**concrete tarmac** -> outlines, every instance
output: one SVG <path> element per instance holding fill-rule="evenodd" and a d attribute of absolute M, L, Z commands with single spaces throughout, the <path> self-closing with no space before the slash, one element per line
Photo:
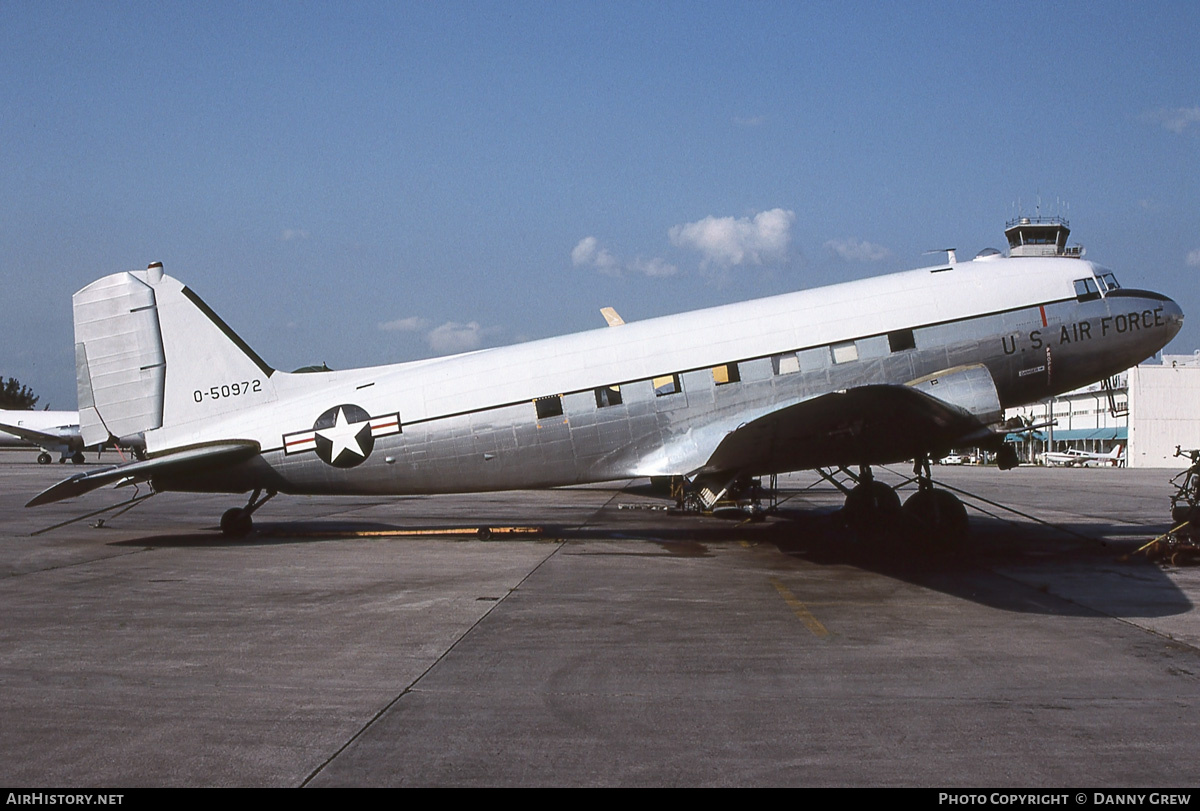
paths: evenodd
<path fill-rule="evenodd" d="M 1159 565 L 1127 554 L 1168 527 L 1169 470 L 934 468 L 946 483 L 1057 524 L 1073 534 L 985 507 L 999 518 L 972 511 L 973 541 L 952 555 L 923 552 L 892 538 L 859 538 L 837 525 L 838 492 L 809 473 L 784 477 L 781 515 L 759 523 L 666 514 L 641 483 L 467 496 L 378 498 L 277 496 L 255 515 L 257 533 L 237 542 L 220 537 L 217 520 L 246 497 L 162 493 L 94 528 L 95 518 L 35 536 L 38 529 L 129 498 L 132 490 L 106 490 L 32 510 L 21 505 L 74 468 L 35 465 L 32 452 L 0 453 L 0 784 L 12 786 L 691 786 L 1197 786 L 1193 749 L 1200 736 L 1200 569 Z M 354 532 L 539 525 L 539 536 L 358 535 Z"/>

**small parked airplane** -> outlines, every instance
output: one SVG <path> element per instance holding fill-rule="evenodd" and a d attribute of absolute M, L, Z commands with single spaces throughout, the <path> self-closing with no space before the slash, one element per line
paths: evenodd
<path fill-rule="evenodd" d="M 80 465 L 84 460 L 84 446 L 80 433 L 78 411 L 0 410 L 0 447 L 38 447 L 42 450 L 37 459 L 40 464 L 49 464 L 52 460 L 51 453 L 60 453 L 60 463 L 69 459 Z"/>
<path fill-rule="evenodd" d="M 1047 451 L 1042 454 L 1043 465 L 1052 466 L 1117 466 L 1121 464 L 1124 446 L 1118 444 L 1108 454 L 1099 454 L 1076 449 L 1070 449 L 1063 451 Z"/>
<path fill-rule="evenodd" d="M 846 491 L 845 513 L 852 519 L 907 516 L 936 539 L 966 535 L 966 509 L 955 496 L 931 483 L 929 461 L 960 447 L 996 451 L 1002 468 L 1017 464 L 1000 424 L 1005 407 L 1032 402 L 1108 377 L 1154 354 L 1180 330 L 1184 316 L 1176 302 L 1159 293 L 1120 288 L 1110 271 L 1076 256 L 1002 256 L 993 251 L 959 262 L 493 349 L 387 366 L 296 374 L 281 372 L 262 359 L 191 290 L 163 272 L 161 263 L 99 279 L 73 296 L 81 432 L 88 446 L 109 440 L 138 449 L 139 460 L 72 476 L 34 497 L 27 507 L 74 497 L 104 485 L 149 482 L 153 491 L 252 492 L 247 503 L 223 514 L 221 528 L 235 537 L 252 531 L 251 514 L 276 494 L 424 494 L 538 488 L 641 477 L 674 477 L 684 508 L 705 509 L 723 498 L 754 492 L 754 477 L 802 469 L 841 468 L 858 484 Z M 894 490 L 873 478 L 870 466 L 915 459 L 919 488 L 902 507 Z"/>

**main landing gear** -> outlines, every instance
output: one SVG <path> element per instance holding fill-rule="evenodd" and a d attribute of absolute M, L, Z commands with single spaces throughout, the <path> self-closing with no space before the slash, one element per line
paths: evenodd
<path fill-rule="evenodd" d="M 77 451 L 69 455 L 65 451 L 58 462 L 65 463 L 68 459 L 75 464 L 83 464 L 85 461 L 85 457 L 82 451 Z M 37 463 L 42 465 L 49 464 L 53 461 L 50 453 L 43 451 L 37 456 Z"/>
<path fill-rule="evenodd" d="M 901 507 L 900 498 L 894 489 L 874 479 L 870 466 L 861 465 L 858 475 L 849 474 L 857 482 L 853 488 L 847 488 L 827 474 L 822 473 L 847 494 L 841 515 L 850 527 L 860 531 L 875 532 L 902 528 L 917 541 L 929 546 L 943 548 L 952 546 L 966 539 L 968 532 L 968 519 L 965 507 L 953 493 L 933 486 L 928 458 L 918 459 L 913 468 L 918 489 Z"/>
<path fill-rule="evenodd" d="M 254 490 L 246 506 L 241 508 L 231 508 L 222 515 L 220 522 L 221 531 L 225 536 L 238 538 L 247 536 L 253 529 L 252 515 L 260 507 L 276 495 L 276 491 L 268 491 L 264 498 L 258 499 L 262 488 Z"/>
<path fill-rule="evenodd" d="M 934 488 L 931 477 L 930 462 L 927 457 L 914 462 L 914 471 L 918 484 L 918 491 L 904 503 L 903 511 L 908 521 L 910 531 L 919 539 L 924 538 L 933 546 L 944 547 L 955 545 L 965 540 L 968 534 L 968 518 L 966 509 L 960 499 L 948 490 Z"/>

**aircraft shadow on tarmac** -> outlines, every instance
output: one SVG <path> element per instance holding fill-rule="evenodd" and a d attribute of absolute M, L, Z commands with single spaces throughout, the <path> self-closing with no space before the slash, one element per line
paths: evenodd
<path fill-rule="evenodd" d="M 842 526 L 836 513 L 797 513 L 787 516 L 799 531 L 775 541 L 781 552 L 818 565 L 848 565 L 1001 610 L 1063 616 L 1096 616 L 1100 613 L 1130 617 L 1160 617 L 1187 613 L 1193 604 L 1161 567 L 1134 553 L 1143 541 L 1129 539 L 1131 526 L 1093 524 L 1064 527 L 1088 538 L 1069 535 L 1055 529 L 976 515 L 971 518 L 972 536 L 968 542 L 954 549 L 924 549 L 897 533 L 858 534 Z M 1086 598 L 1072 599 L 1073 583 L 1087 583 Z M 1112 587 L 1102 595 L 1101 582 Z"/>
<path fill-rule="evenodd" d="M 260 522 L 252 536 L 228 539 L 214 532 L 162 534 L 109 542 L 116 547 L 224 548 L 336 542 L 347 538 L 462 541 L 482 539 L 477 527 L 498 527 L 488 542 L 539 541 L 645 541 L 645 550 L 606 549 L 592 554 L 701 558 L 714 555 L 713 547 L 732 544 L 774 547 L 785 556 L 821 567 L 850 566 L 1004 611 L 1061 616 L 1095 616 L 1106 613 L 1105 604 L 1114 605 L 1112 614 L 1129 617 L 1159 617 L 1186 613 L 1193 605 L 1160 567 L 1133 553 L 1142 542 L 1129 536 L 1138 529 L 1128 525 L 1092 523 L 1066 527 L 1086 539 L 1044 525 L 1018 524 L 988 516 L 972 515 L 972 539 L 955 549 L 929 549 L 897 532 L 862 533 L 846 528 L 834 508 L 781 509 L 766 521 L 754 522 L 633 511 L 599 527 L 513 521 L 513 515 L 464 515 L 456 529 L 415 516 L 404 524 L 332 518 Z M 502 525 L 523 524 L 538 531 L 502 534 Z M 1087 583 L 1087 599 L 1072 599 L 1073 584 Z M 1098 582 L 1110 583 L 1111 589 L 1096 588 Z"/>

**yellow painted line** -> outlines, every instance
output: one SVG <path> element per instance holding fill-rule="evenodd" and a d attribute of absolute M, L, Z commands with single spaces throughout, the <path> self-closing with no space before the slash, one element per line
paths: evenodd
<path fill-rule="evenodd" d="M 291 532 L 284 529 L 274 529 L 261 533 L 265 535 L 284 535 L 290 537 L 356 537 L 360 538 L 383 537 L 448 536 L 477 536 L 481 528 L 475 527 L 446 527 L 444 528 L 421 528 L 378 530 L 334 530 L 314 532 Z M 515 535 L 539 535 L 544 532 L 543 528 L 528 526 L 496 526 L 487 528 L 492 536 L 508 534 Z"/>
<path fill-rule="evenodd" d="M 795 614 L 811 633 L 818 637 L 824 638 L 829 636 L 829 631 L 818 621 L 805 604 L 798 599 L 785 585 L 776 578 L 770 578 L 770 582 Z"/>
<path fill-rule="evenodd" d="M 1161 535 L 1135 550 L 1134 555 L 1145 550 L 1153 544 L 1164 539 L 1169 535 L 1178 531 L 1187 526 L 1190 522 L 1190 519 L 1173 528 L 1166 533 Z"/>

